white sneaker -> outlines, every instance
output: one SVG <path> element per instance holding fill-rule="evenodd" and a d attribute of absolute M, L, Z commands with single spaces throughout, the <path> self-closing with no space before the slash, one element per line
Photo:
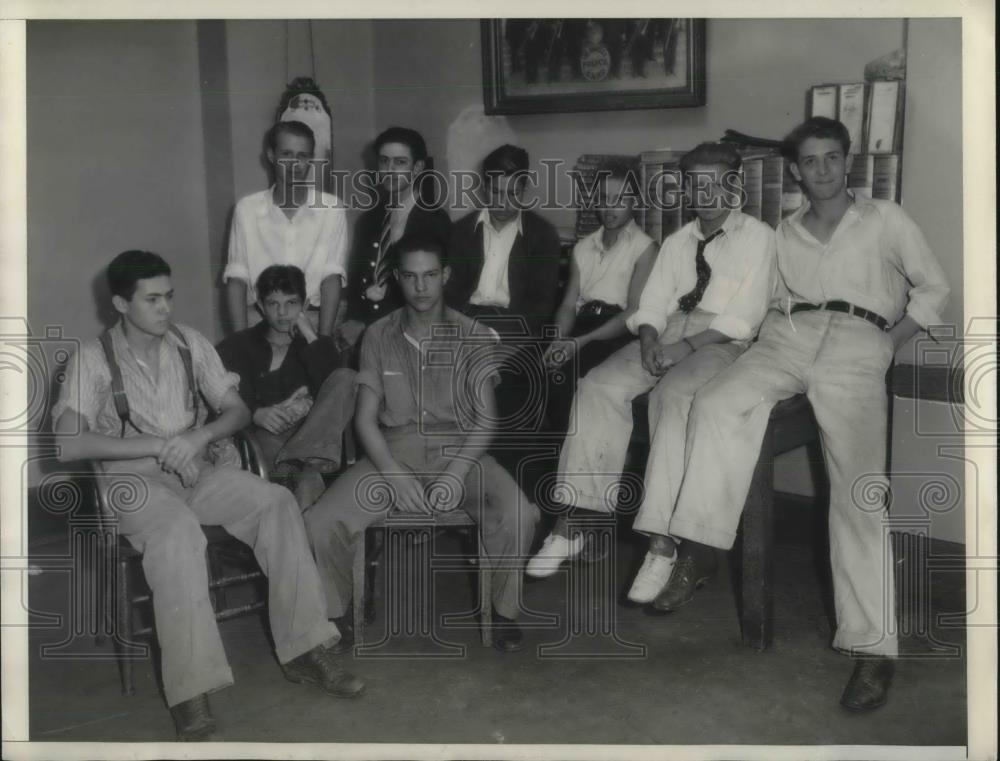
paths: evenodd
<path fill-rule="evenodd" d="M 630 601 L 637 603 L 644 604 L 652 602 L 665 587 L 671 576 L 677 557 L 677 550 L 672 557 L 667 557 L 649 552 L 646 555 L 627 596 Z"/>
<path fill-rule="evenodd" d="M 555 534 L 550 534 L 545 539 L 541 548 L 537 554 L 528 561 L 525 572 L 529 576 L 535 578 L 545 578 L 555 574 L 562 563 L 578 555 L 584 546 L 584 537 L 579 534 L 571 540 Z"/>

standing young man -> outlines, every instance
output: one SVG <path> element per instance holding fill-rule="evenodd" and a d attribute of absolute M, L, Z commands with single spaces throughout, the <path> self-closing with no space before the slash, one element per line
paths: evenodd
<path fill-rule="evenodd" d="M 426 168 L 427 150 L 424 139 L 416 130 L 400 127 L 391 127 L 377 136 L 374 147 L 378 162 L 379 200 L 377 206 L 361 215 L 356 224 L 349 265 L 346 321 L 338 331 L 344 345 L 354 346 L 365 326 L 401 307 L 403 302 L 399 286 L 391 276 L 389 253 L 392 245 L 405 235 L 431 235 L 446 244 L 452 222 L 443 208 L 427 208 L 418 193 L 420 176 Z"/>
<path fill-rule="evenodd" d="M 223 275 L 230 321 L 235 332 L 261 321 L 257 308 L 258 298 L 253 286 L 263 270 L 274 264 L 293 264 L 305 273 L 307 313 L 319 335 L 332 335 L 346 278 L 347 232 L 346 213 L 336 196 L 319 190 L 319 179 L 311 169 L 315 142 L 312 130 L 300 121 L 275 123 L 265 137 L 266 155 L 274 173 L 274 184 L 268 189 L 245 196 L 236 203 L 230 233 L 228 262 Z"/>
<path fill-rule="evenodd" d="M 340 356 L 333 337 L 317 335 L 304 311 L 306 287 L 303 272 L 293 265 L 271 265 L 260 274 L 255 287 L 264 321 L 255 326 L 228 336 L 217 347 L 224 366 L 240 377 L 238 392 L 252 414 L 251 430 L 262 450 L 269 469 L 269 478 L 282 483 L 293 491 L 302 510 L 313 503 L 325 490 L 322 473 L 336 470 L 341 463 L 343 433 L 353 416 L 354 398 L 354 371 L 340 366 Z"/>
<path fill-rule="evenodd" d="M 887 414 L 886 374 L 896 350 L 917 331 L 939 323 L 949 292 L 944 274 L 917 226 L 896 203 L 851 195 L 846 186 L 850 140 L 847 129 L 838 121 L 815 116 L 792 130 L 783 149 L 809 201 L 779 226 L 777 237 L 780 309 L 769 312 L 755 345 L 699 393 L 690 417 L 687 472 L 669 528 L 670 535 L 682 538 L 681 557 L 670 581 L 654 606 L 667 611 L 685 604 L 713 571 L 713 548 L 731 548 L 772 407 L 780 400 L 806 392 L 819 425 L 830 483 L 829 530 L 837 625 L 833 646 L 858 660 L 840 702 L 850 710 L 869 710 L 885 703 L 897 653 L 892 565 L 883 503 L 859 502 L 858 493 L 889 493 L 886 474 Z"/>
<path fill-rule="evenodd" d="M 486 453 L 495 420 L 494 386 L 499 378 L 493 366 L 496 333 L 444 305 L 443 288 L 450 275 L 442 246 L 435 238 L 415 236 L 402 239 L 393 249 L 396 276 L 406 305 L 371 325 L 365 332 L 361 347 L 356 427 L 367 456 L 338 478 L 304 518 L 326 591 L 328 612 L 336 619 L 345 615 L 352 596 L 352 561 L 356 542 L 364 540 L 365 529 L 392 509 L 413 514 L 464 509 L 479 525 L 489 558 L 494 562 L 492 603 L 494 607 L 495 647 L 506 652 L 522 648 L 522 633 L 515 621 L 519 611 L 521 569 L 510 564 L 528 551 L 538 514 L 507 472 Z M 385 492 L 373 484 L 388 486 L 392 500 L 378 499 Z"/>
<path fill-rule="evenodd" d="M 685 432 L 692 401 L 699 389 L 746 350 L 766 312 L 773 291 L 775 264 L 773 231 L 767 225 L 739 211 L 740 194 L 736 174 L 741 167 L 741 157 L 732 145 L 704 142 L 680 160 L 689 202 L 698 218 L 665 240 L 643 290 L 638 309 L 626 323 L 640 337 L 616 353 L 580 381 L 572 415 L 578 429 L 565 438 L 558 471 L 567 488 L 560 491 L 578 524 L 613 510 L 633 423 L 632 400 L 651 388 L 648 413 L 651 444 L 646 468 L 644 502 L 635 525 L 638 531 L 664 534 L 685 470 Z M 634 602 L 649 603 L 667 582 L 677 556 L 671 543 L 654 540 L 628 596 Z M 531 577 L 554 575 L 560 564 L 582 552 L 584 535 L 572 535 L 570 525 L 564 516 L 526 569 Z"/>
<path fill-rule="evenodd" d="M 365 684 L 336 666 L 325 646 L 339 639 L 339 631 L 327 621 L 320 582 L 295 500 L 289 491 L 214 459 L 210 445 L 233 434 L 249 422 L 250 415 L 235 389 L 239 378 L 225 370 L 210 342 L 195 330 L 171 323 L 173 292 L 168 264 L 154 253 L 128 250 L 112 260 L 106 277 L 120 321 L 101 339 L 84 343 L 68 365 L 59 400 L 53 410 L 54 430 L 60 436 L 61 461 L 94 460 L 102 465 L 101 477 L 113 484 L 117 476 L 140 481 L 144 501 L 140 506 L 111 504 L 120 531 L 143 556 L 143 569 L 152 592 L 164 692 L 180 739 L 206 739 L 215 729 L 207 695 L 233 683 L 210 601 L 202 524 L 223 526 L 228 533 L 250 545 L 269 578 L 269 617 L 276 650 L 286 677 L 295 682 L 315 682 L 335 696 L 352 697 L 361 693 Z"/>
<path fill-rule="evenodd" d="M 486 206 L 463 217 L 454 225 L 447 250 L 452 273 L 445 290 L 448 305 L 496 329 L 501 336 L 504 380 L 497 390 L 498 411 L 506 434 L 520 433 L 527 437 L 519 448 L 530 447 L 535 433 L 544 426 L 544 393 L 548 382 L 538 345 L 544 326 L 552 322 L 557 298 L 560 242 L 556 229 L 539 215 L 525 208 L 524 193 L 528 178 L 529 158 L 525 149 L 505 144 L 489 154 L 482 163 Z M 513 472 L 518 469 L 519 454 L 509 447 L 497 449 L 495 453 Z"/>

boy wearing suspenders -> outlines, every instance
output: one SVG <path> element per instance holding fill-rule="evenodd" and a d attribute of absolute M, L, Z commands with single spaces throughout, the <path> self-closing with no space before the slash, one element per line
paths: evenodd
<path fill-rule="evenodd" d="M 59 401 L 53 410 L 54 430 L 60 437 L 61 461 L 92 460 L 100 462 L 103 479 L 123 478 L 139 484 L 136 504 L 117 504 L 113 494 L 127 490 L 107 489 L 119 530 L 143 556 L 144 574 L 151 587 L 165 694 L 180 740 L 206 740 L 215 729 L 206 694 L 233 683 L 209 597 L 203 525 L 222 525 L 228 533 L 250 545 L 269 578 L 269 616 L 276 653 L 288 680 L 315 683 L 331 694 L 345 698 L 360 694 L 365 683 L 337 667 L 326 647 L 339 639 L 339 631 L 327 619 L 325 602 L 296 501 L 289 491 L 224 462 L 215 445 L 249 423 L 249 412 L 236 391 L 238 377 L 226 372 L 212 345 L 198 331 L 170 323 L 173 294 L 168 263 L 148 251 L 127 251 L 112 260 L 106 275 L 120 321 L 98 340 L 86 342 L 68 364 Z"/>

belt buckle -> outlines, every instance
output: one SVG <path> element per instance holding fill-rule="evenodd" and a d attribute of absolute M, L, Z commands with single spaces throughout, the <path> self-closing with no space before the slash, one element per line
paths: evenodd
<path fill-rule="evenodd" d="M 853 303 L 849 303 L 848 306 L 848 310 L 847 314 L 850 316 L 855 316 L 855 306 Z"/>

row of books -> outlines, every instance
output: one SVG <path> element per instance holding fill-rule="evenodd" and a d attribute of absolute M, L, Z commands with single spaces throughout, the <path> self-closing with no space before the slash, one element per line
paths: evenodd
<path fill-rule="evenodd" d="M 659 244 L 693 218 L 680 183 L 679 161 L 686 151 L 659 150 L 641 153 L 637 162 L 643 202 L 636 210 L 637 224 Z M 743 212 L 776 228 L 782 220 L 800 207 L 804 200 L 803 192 L 791 172 L 788 161 L 775 152 L 762 152 L 758 149 L 749 149 L 743 154 L 742 189 L 745 198 Z M 899 201 L 901 157 L 897 154 L 887 155 L 860 154 L 853 156 L 847 185 L 857 194 L 872 198 Z M 585 188 L 592 186 L 598 170 L 610 159 L 633 161 L 636 157 L 585 155 L 575 164 Z M 578 187 L 574 182 L 574 202 L 577 207 L 576 234 L 578 240 L 598 228 L 601 223 L 594 208 L 584 208 Z"/>

